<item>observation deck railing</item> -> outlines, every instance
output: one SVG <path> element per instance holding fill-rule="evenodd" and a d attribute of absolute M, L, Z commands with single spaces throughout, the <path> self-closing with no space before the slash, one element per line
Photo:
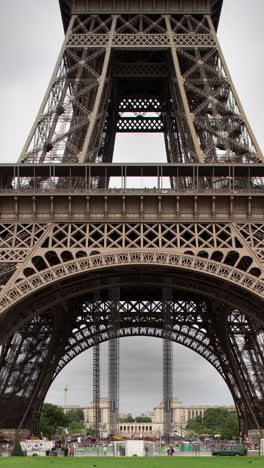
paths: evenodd
<path fill-rule="evenodd" d="M 252 164 L 248 165 L 242 164 L 212 164 L 208 165 L 198 164 L 174 164 L 162 163 L 158 164 L 120 163 L 88 163 L 86 164 L 4 164 L 0 164 L 0 194 L 8 195 L 27 194 L 62 194 L 125 195 L 141 194 L 151 195 L 196 194 L 254 194 L 261 195 L 264 191 L 264 164 Z"/>

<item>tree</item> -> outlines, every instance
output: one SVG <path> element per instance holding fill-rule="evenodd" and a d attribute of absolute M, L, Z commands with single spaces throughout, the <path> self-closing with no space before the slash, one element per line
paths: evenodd
<path fill-rule="evenodd" d="M 73 434 L 80 433 L 85 434 L 86 432 L 85 426 L 81 423 L 77 421 L 70 421 L 67 427 L 69 434 Z"/>
<path fill-rule="evenodd" d="M 196 416 L 196 417 L 188 421 L 186 425 L 186 429 L 187 429 L 193 433 L 198 435 L 204 433 L 204 427 L 202 421 L 202 417 L 200 416 Z"/>
<path fill-rule="evenodd" d="M 73 421 L 82 422 L 84 421 L 84 413 L 82 409 L 80 408 L 78 408 L 74 409 L 68 410 L 66 414 L 69 421 Z"/>
<path fill-rule="evenodd" d="M 40 431 L 43 436 L 50 438 L 62 428 L 66 427 L 69 421 L 67 415 L 64 414 L 63 409 L 55 405 L 47 403 L 43 403 L 40 419 Z"/>
<path fill-rule="evenodd" d="M 221 432 L 221 430 L 224 423 L 229 414 L 228 410 L 224 408 L 211 408 L 207 410 L 204 412 L 203 423 L 204 427 L 208 429 L 209 433 L 213 435 L 222 433 Z"/>
<path fill-rule="evenodd" d="M 130 423 L 135 422 L 135 417 L 134 419 L 131 415 L 127 415 L 129 416 L 125 418 L 121 418 L 120 421 L 121 422 L 128 422 Z"/>
<path fill-rule="evenodd" d="M 86 428 L 86 435 L 89 436 L 95 436 L 95 429 L 91 427 L 87 427 L 89 428 Z"/>
<path fill-rule="evenodd" d="M 136 416 L 135 418 L 133 417 L 129 414 L 126 418 L 122 418 L 118 421 L 121 422 L 126 422 L 131 423 L 135 422 L 140 423 L 148 422 L 152 422 L 152 419 L 150 417 L 144 416 Z"/>
<path fill-rule="evenodd" d="M 12 456 L 23 456 L 25 455 L 23 451 L 22 450 L 21 445 L 19 441 L 20 440 L 16 440 L 13 451 L 12 452 Z"/>
<path fill-rule="evenodd" d="M 48 438 L 49 439 L 51 439 L 53 435 L 56 431 L 53 425 L 50 424 L 49 419 L 43 416 L 41 416 L 40 419 L 40 431 L 41 435 Z"/>
<path fill-rule="evenodd" d="M 136 422 L 139 423 L 148 422 L 152 422 L 152 419 L 150 417 L 144 416 L 137 416 L 135 419 Z"/>
<path fill-rule="evenodd" d="M 224 408 L 211 408 L 206 410 L 203 417 L 199 416 L 195 418 L 188 421 L 186 427 L 190 431 L 194 434 L 198 435 L 201 434 L 209 434 L 211 435 L 220 434 L 222 439 L 228 439 L 237 438 L 239 434 L 238 423 L 237 416 L 235 412 L 230 412 Z"/>
<path fill-rule="evenodd" d="M 237 439 L 239 436 L 239 430 L 237 414 L 234 412 L 229 412 L 229 413 L 221 429 L 221 433 L 220 434 L 222 439 L 233 439 L 231 438 Z"/>

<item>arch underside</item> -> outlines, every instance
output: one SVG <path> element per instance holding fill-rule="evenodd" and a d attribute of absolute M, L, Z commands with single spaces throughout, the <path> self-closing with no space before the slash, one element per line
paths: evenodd
<path fill-rule="evenodd" d="M 65 365 L 81 353 L 96 344 L 113 338 L 114 325 L 111 321 L 111 303 L 109 289 L 120 287 L 120 298 L 117 302 L 119 317 L 117 336 L 147 336 L 164 337 L 164 312 L 162 294 L 163 288 L 170 287 L 174 293 L 169 304 L 170 314 L 170 330 L 166 329 L 166 338 L 190 348 L 210 362 L 225 380 L 233 396 L 240 418 L 245 420 L 247 427 L 263 427 L 264 417 L 262 406 L 264 398 L 263 333 L 262 302 L 258 296 L 247 294 L 243 288 L 204 274 L 161 266 L 131 265 L 117 268 L 109 268 L 67 277 L 35 292 L 1 317 L 1 328 L 6 331 L 5 321 L 9 320 L 9 329 L 13 327 L 13 334 L 6 334 L 1 354 L 0 401 L 1 426 L 17 427 L 26 411 L 27 415 L 23 422 L 24 427 L 31 427 L 33 417 L 38 411 L 52 382 Z"/>

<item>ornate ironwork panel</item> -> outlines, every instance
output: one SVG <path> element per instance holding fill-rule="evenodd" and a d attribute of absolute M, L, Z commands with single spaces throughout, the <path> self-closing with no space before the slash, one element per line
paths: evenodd
<path fill-rule="evenodd" d="M 119 397 L 119 338 L 136 335 L 159 337 L 164 340 L 164 435 L 169 440 L 172 372 L 171 347 L 173 342 L 179 343 L 202 355 L 223 377 L 234 399 L 242 430 L 255 429 L 263 436 L 264 421 L 263 368 L 264 229 L 263 224 L 263 156 L 245 115 L 224 59 L 216 34 L 222 0 L 170 1 L 127 0 L 83 1 L 60 0 L 65 32 L 65 39 L 43 102 L 17 164 L 13 168 L 3 167 L 0 189 L 0 429 L 31 429 L 38 417 L 48 388 L 65 365 L 88 348 L 94 347 L 94 427 L 99 435 L 100 361 L 100 342 L 109 341 L 109 396 L 111 403 L 111 431 L 116 434 Z M 166 165 L 112 165 L 116 132 L 163 133 L 167 159 Z M 126 176 L 141 177 L 145 169 L 148 177 L 157 177 L 157 188 L 126 189 Z M 122 178 L 123 187 L 111 190 L 110 180 L 113 176 Z M 170 179 L 170 188 L 162 188 L 163 176 Z"/>

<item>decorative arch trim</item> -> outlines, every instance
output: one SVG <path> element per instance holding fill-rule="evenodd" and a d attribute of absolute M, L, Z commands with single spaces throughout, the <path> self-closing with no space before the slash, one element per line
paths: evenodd
<path fill-rule="evenodd" d="M 109 331 L 107 330 L 95 336 L 79 340 L 74 337 L 71 338 L 75 340 L 74 344 L 70 347 L 62 358 L 56 369 L 52 379 L 53 382 L 59 374 L 71 361 L 84 352 L 92 348 L 95 344 L 95 338 L 97 344 L 106 342 L 113 338 L 125 338 L 137 336 L 144 336 L 161 339 L 164 338 L 164 330 L 159 328 L 152 333 L 146 326 L 147 331 L 144 331 L 144 327 L 129 327 L 121 326 L 119 332 L 110 337 L 109 335 Z M 172 328 L 169 335 L 168 339 L 174 343 L 182 345 L 198 354 L 205 359 L 208 363 L 212 365 L 225 381 L 225 375 L 219 361 L 209 343 L 206 334 L 199 331 L 199 336 L 191 335 L 181 330 Z M 190 328 L 188 332 L 196 330 Z M 133 330 L 134 328 L 138 330 Z"/>
<path fill-rule="evenodd" d="M 236 285 L 264 299 L 264 281 L 257 278 L 247 273 L 230 266 L 217 263 L 217 262 L 203 258 L 189 255 L 153 250 L 148 251 L 144 250 L 136 250 L 134 251 L 124 251 L 112 253 L 107 253 L 84 257 L 63 263 L 41 271 L 34 275 L 19 282 L 8 290 L 4 292 L 0 300 L 0 313 L 2 313 L 20 301 L 28 296 L 52 283 L 59 281 L 64 278 L 81 274 L 87 271 L 100 270 L 106 268 L 118 266 L 141 265 L 157 265 L 199 272 L 208 275 L 219 278 Z"/>

